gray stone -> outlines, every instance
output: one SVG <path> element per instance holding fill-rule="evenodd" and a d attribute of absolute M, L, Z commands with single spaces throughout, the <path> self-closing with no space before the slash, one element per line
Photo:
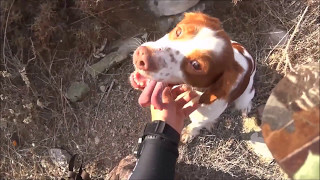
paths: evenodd
<path fill-rule="evenodd" d="M 251 147 L 254 152 L 263 160 L 267 162 L 271 162 L 273 159 L 273 157 L 265 142 L 264 141 L 261 130 L 260 132 L 255 132 L 251 134 L 250 139 L 251 140 L 247 141 L 248 146 Z"/>
<path fill-rule="evenodd" d="M 127 38 L 129 39 L 121 40 L 117 41 L 112 44 L 110 49 L 118 49 L 114 52 L 112 52 L 105 56 L 103 59 L 96 63 L 92 65 L 85 68 L 88 73 L 94 78 L 98 77 L 96 76 L 108 70 L 113 66 L 121 62 L 128 58 L 129 53 L 133 52 L 142 42 L 139 38 Z"/>
<path fill-rule="evenodd" d="M 160 0 L 149 0 L 147 1 L 148 7 L 156 16 L 164 16 L 175 15 L 186 11 L 190 8 L 196 5 L 200 0 L 178 0 L 180 1 L 174 0 L 164 0 L 166 1 Z"/>
<path fill-rule="evenodd" d="M 179 17 L 175 16 L 171 16 L 173 17 L 168 17 L 170 18 L 166 17 L 160 18 L 157 22 L 157 26 L 160 32 L 164 33 L 168 32 L 169 29 L 172 28 L 173 25 L 177 23 L 175 22 L 178 20 L 175 20 Z"/>
<path fill-rule="evenodd" d="M 285 42 L 287 42 L 289 38 L 288 33 L 286 30 L 276 28 L 272 28 L 272 30 L 266 34 L 267 41 L 269 45 L 274 46 L 279 45 L 283 45 L 287 43 Z"/>
<path fill-rule="evenodd" d="M 66 169 L 67 169 L 68 165 L 69 160 L 70 162 L 71 156 L 66 150 L 65 150 L 57 148 L 53 148 L 49 150 L 49 154 L 50 158 L 55 165 L 61 168 Z"/>
<path fill-rule="evenodd" d="M 96 76 L 107 70 L 113 65 L 117 63 L 118 62 L 120 62 L 126 58 L 127 58 L 127 55 L 122 55 L 117 52 L 114 52 L 110 53 L 101 60 L 98 62 L 90 66 L 88 66 L 85 68 L 88 73 L 94 78 L 98 77 Z"/>
<path fill-rule="evenodd" d="M 273 159 L 273 157 L 267 146 L 264 141 L 261 131 L 261 128 L 257 125 L 256 121 L 258 120 L 254 117 L 250 117 L 252 118 L 244 118 L 243 121 L 243 130 L 242 139 L 244 139 L 247 145 L 255 154 L 259 156 L 260 160 L 264 161 L 265 162 L 271 162 Z"/>
<path fill-rule="evenodd" d="M 99 87 L 99 88 L 101 92 L 105 92 L 106 90 L 106 86 L 102 85 Z"/>
<path fill-rule="evenodd" d="M 158 30 L 162 33 L 166 33 L 169 31 L 178 23 L 184 18 L 184 12 L 202 12 L 204 11 L 206 7 L 206 3 L 202 2 L 201 2 L 196 5 L 192 7 L 186 11 L 183 11 L 182 13 L 170 16 L 163 16 L 161 17 L 156 21 L 157 29 Z"/>
<path fill-rule="evenodd" d="M 66 96 L 71 102 L 75 102 L 80 101 L 85 97 L 90 90 L 89 86 L 86 83 L 82 82 L 73 82 L 69 88 L 66 94 Z"/>

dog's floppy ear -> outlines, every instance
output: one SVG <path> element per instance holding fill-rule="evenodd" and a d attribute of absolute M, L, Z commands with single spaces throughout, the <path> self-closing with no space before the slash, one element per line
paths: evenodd
<path fill-rule="evenodd" d="M 242 70 L 243 69 L 238 68 L 234 69 L 230 68 L 232 69 L 226 69 L 214 83 L 206 89 L 204 93 L 200 96 L 199 103 L 202 104 L 210 104 L 214 102 L 215 100 L 220 99 L 224 99 L 228 101 L 229 95 L 232 87 L 235 83 L 237 79 L 238 76 Z"/>

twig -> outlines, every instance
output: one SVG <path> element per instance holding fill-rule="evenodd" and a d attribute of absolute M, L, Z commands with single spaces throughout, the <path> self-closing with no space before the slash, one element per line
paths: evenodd
<path fill-rule="evenodd" d="M 10 4 L 10 8 L 9 8 L 7 16 L 6 21 L 4 32 L 3 47 L 3 52 L 2 50 L 3 55 L 3 59 L 6 70 L 8 71 L 6 64 L 6 57 L 5 53 L 6 37 L 7 29 L 9 16 L 12 8 L 15 1 L 16 0 L 13 0 L 11 6 Z"/>
<path fill-rule="evenodd" d="M 107 99 L 109 95 L 113 86 L 115 82 L 114 78 L 113 81 L 112 81 L 107 93 L 106 97 Z"/>
<path fill-rule="evenodd" d="M 292 66 L 290 62 L 289 53 L 289 48 L 292 41 L 299 29 L 299 27 L 309 7 L 310 6 L 307 6 L 304 11 L 295 28 L 290 38 L 287 43 L 286 47 L 283 53 L 283 55 L 279 63 L 276 68 L 276 70 L 280 70 L 280 66 L 281 66 L 284 60 L 284 56 L 286 60 L 285 63 L 285 67 L 284 72 L 286 72 L 286 71 L 288 64 L 291 72 L 293 70 Z"/>
<path fill-rule="evenodd" d="M 130 3 L 131 2 L 128 2 L 121 4 L 117 6 L 113 7 L 110 8 L 96 13 L 92 14 L 81 19 L 75 21 L 69 24 L 70 25 L 72 25 L 84 20 L 88 18 L 93 17 L 99 14 L 110 11 L 111 10 L 115 9 L 122 6 Z"/>
<path fill-rule="evenodd" d="M 27 65 L 26 66 L 28 66 L 28 64 L 32 61 L 36 59 L 36 53 L 33 41 L 32 40 L 30 36 L 29 40 L 30 38 L 32 52 L 33 56 L 32 58 L 27 61 Z"/>
<path fill-rule="evenodd" d="M 114 84 L 115 80 L 113 79 L 109 88 L 108 91 L 104 91 L 104 92 L 101 97 L 98 103 L 96 110 L 96 116 L 94 117 L 97 117 L 99 109 L 101 103 L 103 98 L 104 98 L 104 97 L 106 93 L 106 97 L 107 99 L 109 95 Z"/>
<path fill-rule="evenodd" d="M 264 61 L 265 62 L 267 62 L 268 59 L 272 53 L 279 45 L 283 40 L 285 38 L 286 38 L 293 27 L 293 25 L 288 31 L 279 41 L 272 49 L 268 54 Z"/>

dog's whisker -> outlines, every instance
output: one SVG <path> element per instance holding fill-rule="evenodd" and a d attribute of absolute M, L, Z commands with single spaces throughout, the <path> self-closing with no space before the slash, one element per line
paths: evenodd
<path fill-rule="evenodd" d="M 132 38 L 135 40 L 133 44 L 137 46 L 138 48 L 142 43 L 142 41 L 141 40 L 137 38 Z"/>
<path fill-rule="evenodd" d="M 151 35 L 151 33 L 147 34 L 147 37 L 145 39 L 145 41 L 147 41 Z"/>
<path fill-rule="evenodd" d="M 153 41 L 157 40 L 156 39 L 156 35 L 154 33 L 153 35 Z"/>
<path fill-rule="evenodd" d="M 135 45 L 135 47 L 139 47 L 142 43 L 136 42 L 132 45 Z"/>
<path fill-rule="evenodd" d="M 133 38 L 137 43 L 141 45 L 143 42 L 143 40 L 139 38 Z"/>
<path fill-rule="evenodd" d="M 142 43 L 140 39 L 134 38 L 132 39 L 136 40 L 130 44 L 129 45 L 129 46 L 133 51 L 139 47 Z"/>

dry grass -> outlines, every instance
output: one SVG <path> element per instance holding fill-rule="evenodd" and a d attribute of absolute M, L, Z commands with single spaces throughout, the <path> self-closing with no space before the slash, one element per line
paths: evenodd
<path fill-rule="evenodd" d="M 271 12 L 273 17 L 277 18 L 282 23 L 284 28 L 288 31 L 288 35 L 289 39 L 283 46 L 276 46 L 272 49 L 276 52 L 273 52 L 273 56 L 269 56 L 269 59 L 266 59 L 271 67 L 276 67 L 277 72 L 286 73 L 294 70 L 294 65 L 301 65 L 315 61 L 319 61 L 320 56 L 319 53 L 319 44 L 319 25 L 317 21 L 319 21 L 319 5 L 314 0 L 313 2 L 309 1 L 309 3 L 301 2 L 284 2 L 280 4 L 282 6 L 283 12 L 286 16 L 281 15 L 276 13 L 274 9 L 276 7 L 269 5 L 268 7 Z"/>
<path fill-rule="evenodd" d="M 145 29 L 150 32 L 155 30 L 152 17 L 145 17 L 143 22 L 137 18 L 140 12 L 136 12 L 137 5 L 128 3 L 128 1 L 78 1 L 74 4 L 66 4 L 59 1 L 39 1 L 7 0 L 0 3 L 1 18 L 1 27 L 0 102 L 1 112 L 0 123 L 1 133 L 0 138 L 1 144 L 0 151 L 1 155 L 0 176 L 7 179 L 51 179 L 67 175 L 54 165 L 48 157 L 48 149 L 55 147 L 59 147 L 82 156 L 93 178 L 103 178 L 118 161 L 133 150 L 142 127 L 149 118 L 148 110 L 143 110 L 136 104 L 139 92 L 133 91 L 127 81 L 127 77 L 133 69 L 129 60 L 106 73 L 97 80 L 91 79 L 84 71 L 84 67 L 96 61 L 91 55 L 106 37 L 110 43 L 116 39 L 129 37 Z M 271 90 L 282 75 L 294 69 L 296 65 L 319 61 L 319 5 L 316 1 L 282 0 L 266 0 L 262 1 L 239 1 L 236 6 L 222 1 L 208 2 L 207 13 L 218 17 L 222 20 L 224 27 L 233 39 L 242 43 L 258 61 L 258 70 L 256 80 L 256 96 L 254 100 L 254 108 L 266 102 Z M 229 179 L 277 179 L 284 177 L 276 164 L 266 164 L 250 151 L 240 137 L 242 120 L 238 113 L 229 110 L 220 118 L 219 125 L 211 132 L 205 132 L 191 144 L 180 147 L 179 171 L 189 177 L 202 178 L 215 177 Z M 88 97 L 80 103 L 70 103 L 65 96 L 66 90 L 72 81 L 86 81 L 91 89 Z M 290 40 L 282 45 L 269 45 L 266 34 L 275 27 L 286 30 Z M 107 95 L 98 90 L 100 85 L 105 85 L 109 90 Z M 124 22 L 134 22 L 124 26 Z M 293 69 L 288 68 L 291 63 Z"/>
<path fill-rule="evenodd" d="M 232 139 L 224 140 L 217 140 L 212 136 L 207 136 L 201 137 L 196 142 L 198 145 L 192 148 L 188 147 L 182 147 L 180 151 L 182 155 L 181 156 L 180 162 L 186 164 L 181 167 L 178 172 L 182 171 L 186 172 L 190 172 L 190 166 L 194 166 L 201 167 L 202 170 L 193 170 L 192 173 L 186 175 L 190 176 L 186 179 L 199 179 L 208 177 L 220 179 L 274 179 L 278 178 L 279 179 L 284 178 L 283 172 L 276 166 L 270 162 L 267 164 L 259 159 L 260 158 L 248 149 L 245 142 Z M 203 171 L 204 168 L 207 171 Z"/>

